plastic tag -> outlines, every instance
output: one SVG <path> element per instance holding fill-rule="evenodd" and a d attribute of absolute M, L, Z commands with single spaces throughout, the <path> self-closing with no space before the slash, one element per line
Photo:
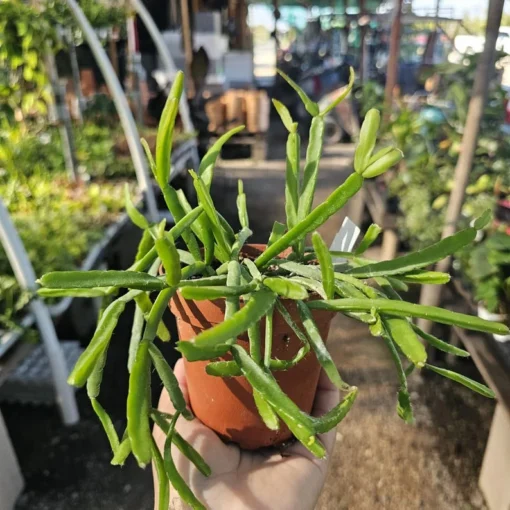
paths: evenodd
<path fill-rule="evenodd" d="M 360 234 L 360 229 L 350 218 L 346 217 L 340 229 L 335 236 L 330 247 L 330 251 L 337 251 L 352 252 L 355 244 Z M 333 263 L 336 264 L 345 262 L 345 259 L 341 257 L 333 257 Z"/>

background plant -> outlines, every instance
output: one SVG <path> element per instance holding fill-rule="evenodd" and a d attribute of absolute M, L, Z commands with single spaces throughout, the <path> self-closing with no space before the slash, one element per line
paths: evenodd
<path fill-rule="evenodd" d="M 176 224 L 168 232 L 164 221 L 152 226 L 134 206 L 126 191 L 126 209 L 133 223 L 144 231 L 135 263 L 126 271 L 54 272 L 42 276 L 40 294 L 52 297 L 70 295 L 104 297 L 105 305 L 92 340 L 71 373 L 68 382 L 79 387 L 86 385 L 90 401 L 105 429 L 114 455 L 112 464 L 122 464 L 131 452 L 142 466 L 154 461 L 160 489 L 159 509 L 168 509 L 170 481 L 182 500 L 196 510 L 204 508 L 178 473 L 172 458 L 172 444 L 181 450 L 203 475 L 208 476 L 211 470 L 193 447 L 174 431 L 178 418 L 193 419 L 173 373 L 157 347 L 155 340 L 169 341 L 169 334 L 161 320 L 169 301 L 178 291 L 184 299 L 200 300 L 225 298 L 225 320 L 187 341 L 178 341 L 176 347 L 189 361 L 208 360 L 207 373 L 218 377 L 244 376 L 253 388 L 254 401 L 266 426 L 276 431 L 283 421 L 298 440 L 316 456 L 322 458 L 326 452 L 317 435 L 332 429 L 343 419 L 355 401 L 358 389 L 343 381 L 319 333 L 312 310 L 335 310 L 363 323 L 387 346 L 395 363 L 399 381 L 397 412 L 407 423 L 413 420 L 407 377 L 415 368 L 427 368 L 492 398 L 492 390 L 461 375 L 427 364 L 427 354 L 420 338 L 445 351 L 465 357 L 468 353 L 418 329 L 410 319 L 421 316 L 435 321 L 487 332 L 507 333 L 507 326 L 446 310 L 407 303 L 397 293 L 411 283 L 445 284 L 450 275 L 425 269 L 472 242 L 491 217 L 487 213 L 468 228 L 425 249 L 390 261 L 376 262 L 363 258 L 364 251 L 374 242 L 381 228 L 371 226 L 354 254 L 330 252 L 316 229 L 342 208 L 362 186 L 365 179 L 379 176 L 400 161 L 402 153 L 391 146 L 375 151 L 380 112 L 373 110 L 366 113 L 354 159 L 354 172 L 320 205 L 312 207 L 323 141 L 324 117 L 334 104 L 321 111 L 292 80 L 283 75 L 300 96 L 312 119 L 305 163 L 301 169 L 298 127 L 283 104 L 274 103 L 287 130 L 286 225 L 276 222 L 265 250 L 253 260 L 243 255 L 242 248 L 251 235 L 244 191 L 240 181 L 238 198 L 239 224 L 235 231 L 217 211 L 210 194 L 215 163 L 223 144 L 244 126 L 231 130 L 210 148 L 196 172 L 190 171 L 200 205 L 193 209 L 183 194 L 169 184 L 172 138 L 184 76 L 177 75 L 159 125 L 155 158 L 145 143 L 148 161 Z M 121 314 L 130 300 L 137 304 L 129 351 L 129 386 L 126 429 L 120 437 L 99 401 L 103 368 L 107 358 L 109 342 Z M 312 350 L 333 383 L 346 394 L 340 404 L 319 418 L 303 413 L 279 386 L 272 372 L 293 368 Z M 272 322 L 278 312 L 303 344 L 290 361 L 272 358 Z M 149 397 L 151 368 L 155 368 L 177 412 L 172 416 L 153 409 Z M 155 422 L 168 435 L 162 456 L 151 435 L 151 422 Z M 301 320 L 296 324 L 284 306 L 288 299 L 296 301 Z M 247 330 L 250 342 L 249 351 L 236 344 L 237 337 Z M 352 72 L 350 83 L 338 101 L 347 96 L 355 80 Z M 181 237 L 187 250 L 177 249 L 174 243 Z M 332 257 L 344 256 L 346 263 L 333 264 Z M 289 247 L 293 251 L 286 259 L 278 256 Z M 265 321 L 265 338 L 261 338 L 260 322 Z M 217 359 L 229 353 L 233 356 L 231 361 Z M 307 234 L 312 234 L 312 247 L 306 245 Z M 157 277 L 161 264 L 166 274 Z M 310 294 L 321 299 L 308 300 Z"/>
<path fill-rule="evenodd" d="M 508 314 L 510 303 L 510 236 L 503 232 L 495 232 L 488 235 L 472 249 L 463 253 L 461 260 L 463 269 L 474 290 L 474 298 L 485 306 L 488 311 L 493 313 Z"/>

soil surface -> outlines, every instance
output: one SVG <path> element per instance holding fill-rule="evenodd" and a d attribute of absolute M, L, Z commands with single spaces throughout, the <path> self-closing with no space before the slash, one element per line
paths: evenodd
<path fill-rule="evenodd" d="M 417 424 L 410 426 L 400 421 L 395 412 L 397 382 L 394 370 L 382 343 L 353 321 L 345 318 L 335 318 L 329 338 L 331 350 L 344 378 L 361 389 L 355 408 L 338 429 L 336 446 L 327 483 L 317 508 L 321 510 L 355 509 L 428 510 L 459 510 L 484 508 L 484 500 L 477 487 L 477 479 L 494 407 L 494 403 L 435 375 L 415 374 L 410 381 Z M 17 505 L 16 510 L 149 510 L 153 508 L 152 477 L 150 470 L 140 470 L 131 459 L 123 469 L 110 466 L 111 454 L 102 430 L 91 410 L 84 390 L 77 393 L 82 419 L 78 425 L 66 428 L 61 425 L 56 408 L 2 404 L 1 408 L 14 444 L 26 482 L 26 488 Z M 275 220 L 284 221 L 284 173 L 283 142 L 269 151 L 269 161 L 257 166 L 237 165 L 230 161 L 227 168 L 217 170 L 213 197 L 220 211 L 234 222 L 236 215 L 237 178 L 244 178 L 251 224 L 255 234 L 252 242 L 264 242 Z M 123 431 L 127 385 L 126 363 L 131 314 L 125 313 L 122 324 L 112 341 L 100 400 L 111 414 L 118 429 Z M 320 202 L 347 177 L 353 152 L 351 145 L 340 145 L 326 150 L 317 187 L 316 203 Z M 339 214 L 321 232 L 327 242 L 331 242 L 343 219 Z M 473 363 L 463 360 L 455 369 L 477 378 Z M 165 346 L 165 355 L 175 361 L 176 357 L 171 346 Z M 166 319 L 170 328 L 174 326 L 170 314 Z M 152 393 L 157 394 L 160 388 L 154 385 Z"/>

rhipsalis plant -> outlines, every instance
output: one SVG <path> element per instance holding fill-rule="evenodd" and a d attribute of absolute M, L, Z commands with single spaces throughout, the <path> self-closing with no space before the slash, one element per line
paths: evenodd
<path fill-rule="evenodd" d="M 313 313 L 318 309 L 338 312 L 363 323 L 387 346 L 395 363 L 399 381 L 397 412 L 407 422 L 412 421 L 412 412 L 406 377 L 415 368 L 433 370 L 491 398 L 492 390 L 463 376 L 428 365 L 423 340 L 444 351 L 463 356 L 468 353 L 420 330 L 412 321 L 418 317 L 480 331 L 503 334 L 509 332 L 506 326 L 448 310 L 404 302 L 398 293 L 411 284 L 444 284 L 450 275 L 426 269 L 472 242 L 486 219 L 423 250 L 380 263 L 362 257 L 381 230 L 373 225 L 354 253 L 332 253 L 316 230 L 358 193 L 365 179 L 376 177 L 395 165 L 403 156 L 399 150 L 389 146 L 376 150 L 379 111 L 368 111 L 354 159 L 354 172 L 323 202 L 313 207 L 323 135 L 325 114 L 291 81 L 313 118 L 305 164 L 302 169 L 299 159 L 300 138 L 293 120 L 283 104 L 274 103 L 288 131 L 286 183 L 286 226 L 276 222 L 265 250 L 254 259 L 244 255 L 243 246 L 252 234 L 241 181 L 238 194 L 239 228 L 231 227 L 216 209 L 210 193 L 216 160 L 223 144 L 242 127 L 230 131 L 211 147 L 196 171 L 191 172 L 199 206 L 193 209 L 182 192 L 169 185 L 172 136 L 184 79 L 181 73 L 176 79 L 160 122 L 155 158 L 147 149 L 148 160 L 175 224 L 169 231 L 163 222 L 152 226 L 126 196 L 127 211 L 134 224 L 144 231 L 135 263 L 126 271 L 57 272 L 44 275 L 40 280 L 42 296 L 103 296 L 107 304 L 100 317 L 96 332 L 68 379 L 77 388 L 86 384 L 93 406 L 108 435 L 114 456 L 113 464 L 122 464 L 131 452 L 142 467 L 153 461 L 161 483 L 159 509 L 168 509 L 168 480 L 183 500 L 194 508 L 204 508 L 177 472 L 170 450 L 173 442 L 205 477 L 211 472 L 204 460 L 174 429 L 177 419 L 193 420 L 174 375 L 156 344 L 170 338 L 161 316 L 174 295 L 187 300 L 225 299 L 225 319 L 187 341 L 178 341 L 175 346 L 189 362 L 208 360 L 207 374 L 220 377 L 243 377 L 250 383 L 258 409 L 265 424 L 274 431 L 284 422 L 298 440 L 320 459 L 326 455 L 318 435 L 336 427 L 351 407 L 359 390 L 343 381 L 319 332 Z M 112 333 L 129 300 L 137 304 L 129 351 L 129 388 L 126 429 L 120 436 L 100 403 L 101 377 Z M 301 411 L 279 386 L 275 377 L 279 370 L 288 370 L 314 355 L 335 386 L 346 394 L 342 402 L 323 416 L 313 417 Z M 272 326 L 275 315 L 280 313 L 303 344 L 291 359 L 278 359 L 272 355 Z M 150 373 L 155 368 L 177 412 L 172 416 L 153 410 L 149 398 Z M 153 421 L 168 435 L 163 455 L 157 449 L 150 434 Z M 293 320 L 285 307 L 289 300 L 295 300 L 300 321 Z M 239 336 L 247 331 L 251 342 L 247 351 L 237 341 Z M 258 323 L 264 323 L 265 336 L 262 340 Z M 332 261 L 339 256 L 347 261 L 338 265 Z M 343 97 L 353 88 L 353 75 Z M 176 248 L 179 238 L 187 249 Z M 307 234 L 311 234 L 312 246 L 306 244 Z"/>

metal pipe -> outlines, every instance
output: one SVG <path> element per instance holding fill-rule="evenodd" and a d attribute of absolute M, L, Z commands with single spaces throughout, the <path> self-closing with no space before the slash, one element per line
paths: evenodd
<path fill-rule="evenodd" d="M 156 222 L 159 218 L 157 206 L 153 188 L 148 172 L 144 154 L 141 145 L 136 125 L 123 90 L 111 63 L 96 34 L 83 12 L 75 0 L 65 0 L 80 27 L 102 72 L 115 104 L 127 140 L 140 188 L 144 193 L 149 217 L 151 221 Z"/>
<path fill-rule="evenodd" d="M 49 312 L 43 302 L 36 298 L 31 301 L 30 306 L 32 312 L 35 317 L 45 350 L 49 360 L 58 404 L 60 408 L 63 421 L 67 426 L 79 422 L 79 414 L 73 389 L 67 384 L 68 370 L 67 364 L 62 350 Z M 34 271 L 22 242 L 5 206 L 0 198 L 0 241 L 6 253 L 16 278 L 21 288 L 30 291 L 36 291 L 36 277 Z"/>
<path fill-rule="evenodd" d="M 65 39 L 68 46 L 70 62 L 72 74 L 73 87 L 74 89 L 77 101 L 77 120 L 81 125 L 83 122 L 83 112 L 85 107 L 84 98 L 81 89 L 80 73 L 76 50 L 71 30 L 65 30 Z"/>
<path fill-rule="evenodd" d="M 48 52 L 45 57 L 45 65 L 50 81 L 54 100 L 50 112 L 50 120 L 58 125 L 62 146 L 66 170 L 70 180 L 76 181 L 77 177 L 77 165 L 75 155 L 74 137 L 71 120 L 65 100 L 65 86 L 60 82 L 57 71 L 54 54 Z"/>
<path fill-rule="evenodd" d="M 154 21 L 151 15 L 141 0 L 131 0 L 131 4 L 140 17 L 151 37 L 156 47 L 166 72 L 171 78 L 175 77 L 177 70 L 173 59 L 160 31 Z M 190 115 L 189 107 L 185 95 L 182 95 L 180 99 L 179 110 L 185 132 L 194 132 L 194 127 Z"/>

